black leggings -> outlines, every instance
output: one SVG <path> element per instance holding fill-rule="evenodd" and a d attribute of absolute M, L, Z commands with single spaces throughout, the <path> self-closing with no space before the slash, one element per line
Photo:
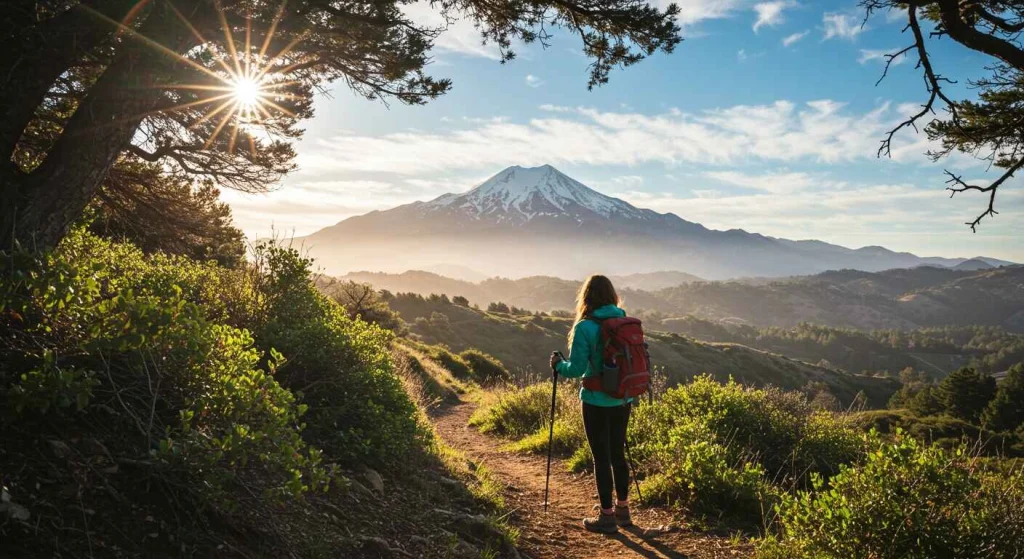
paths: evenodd
<path fill-rule="evenodd" d="M 596 406 L 584 403 L 582 415 L 586 434 L 594 460 L 595 476 L 602 509 L 607 509 L 613 506 L 612 493 L 614 472 L 614 484 L 615 492 L 619 500 L 627 500 L 630 480 L 628 467 L 625 454 L 626 437 L 631 405 L 608 407 Z"/>

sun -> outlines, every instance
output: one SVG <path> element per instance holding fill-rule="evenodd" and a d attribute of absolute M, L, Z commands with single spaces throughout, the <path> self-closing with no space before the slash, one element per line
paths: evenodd
<path fill-rule="evenodd" d="M 256 81 L 250 78 L 245 77 L 233 80 L 233 90 L 232 94 L 235 100 L 241 108 L 251 110 L 255 108 L 261 101 L 264 92 L 262 86 Z"/>

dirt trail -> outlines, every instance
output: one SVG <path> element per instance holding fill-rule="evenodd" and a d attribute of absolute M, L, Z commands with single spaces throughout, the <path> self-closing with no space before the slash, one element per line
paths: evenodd
<path fill-rule="evenodd" d="M 634 505 L 633 517 L 636 527 L 620 530 L 618 535 L 608 536 L 587 532 L 581 525 L 582 518 L 593 514 L 592 508 L 596 503 L 596 488 L 591 474 L 573 475 L 567 472 L 563 463 L 557 460 L 552 463 L 550 506 L 546 514 L 543 509 L 546 457 L 514 454 L 500 450 L 501 440 L 481 434 L 466 424 L 476 404 L 463 401 L 433 411 L 430 415 L 441 437 L 472 460 L 485 465 L 506 485 L 505 496 L 513 522 L 522 532 L 519 548 L 535 559 L 564 558 L 637 557 L 664 559 L 690 558 L 694 559 L 746 557 L 746 550 L 730 545 L 729 539 L 681 529 L 666 532 L 659 528 L 673 525 L 673 518 L 665 511 Z"/>

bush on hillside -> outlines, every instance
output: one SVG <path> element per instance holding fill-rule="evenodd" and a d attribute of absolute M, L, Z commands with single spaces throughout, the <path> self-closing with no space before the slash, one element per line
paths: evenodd
<path fill-rule="evenodd" d="M 464 380 L 470 380 L 473 376 L 473 371 L 470 365 L 460 355 L 453 352 L 446 346 L 440 345 L 416 344 L 415 348 L 422 352 L 428 357 L 439 363 L 451 372 L 456 378 Z"/>
<path fill-rule="evenodd" d="M 758 505 L 778 490 L 769 483 L 784 487 L 806 483 L 808 473 L 834 474 L 841 465 L 856 459 L 861 451 L 856 433 L 840 416 L 824 411 L 816 411 L 801 393 L 745 387 L 732 381 L 722 384 L 705 375 L 688 384 L 669 389 L 654 406 L 638 408 L 634 432 L 642 434 L 636 453 L 650 475 L 648 496 L 700 513 L 731 516 L 752 521 L 758 520 L 762 509 Z"/>
<path fill-rule="evenodd" d="M 0 399 L 4 413 L 4 437 L 54 437 L 58 442 L 69 432 L 86 433 L 105 447 L 109 458 L 151 464 L 153 476 L 167 480 L 181 474 L 202 480 L 205 495 L 212 498 L 224 485 L 241 482 L 244 476 L 260 471 L 268 490 L 295 494 L 325 485 L 330 473 L 320 465 L 320 453 L 302 442 L 300 417 L 307 409 L 273 378 L 283 358 L 275 352 L 260 352 L 249 332 L 213 321 L 230 314 L 231 305 L 217 300 L 212 290 L 223 281 L 216 268 L 180 257 L 146 256 L 132 246 L 108 242 L 78 231 L 68 237 L 57 252 L 43 256 L 20 253 L 0 259 Z"/>
<path fill-rule="evenodd" d="M 483 383 L 506 380 L 510 378 L 509 372 L 501 362 L 491 355 L 475 349 L 469 349 L 460 353 L 459 357 L 466 362 L 472 371 L 473 380 Z"/>
<path fill-rule="evenodd" d="M 481 406 L 472 416 L 470 424 L 479 428 L 483 432 L 511 438 L 521 438 L 537 432 L 548 424 L 551 404 L 551 384 L 539 383 L 522 389 L 510 390 L 500 393 L 490 405 Z M 564 393 L 556 396 L 560 405 L 565 399 Z"/>
<path fill-rule="evenodd" d="M 900 431 L 925 443 L 934 444 L 943 448 L 952 449 L 964 444 L 972 445 L 979 452 L 991 455 L 1022 456 L 1019 447 L 1022 441 L 1020 437 L 1011 432 L 997 433 L 966 421 L 945 415 L 918 415 L 909 410 L 871 410 L 852 415 L 852 420 L 862 431 L 875 430 L 882 434 L 889 434 Z"/>
<path fill-rule="evenodd" d="M 347 314 L 350 319 L 360 319 L 377 325 L 400 335 L 407 329 L 399 314 L 391 309 L 387 303 L 383 292 L 378 292 L 369 284 L 359 283 L 352 281 L 344 281 L 331 283 L 323 287 L 323 291 L 333 300 L 345 308 Z"/>
<path fill-rule="evenodd" d="M 641 476 L 646 476 L 644 496 L 704 515 L 728 515 L 748 521 L 759 521 L 763 503 L 783 487 L 807 483 L 810 471 L 828 475 L 838 472 L 841 465 L 857 459 L 862 447 L 858 434 L 841 415 L 814 410 L 804 395 L 776 390 L 747 388 L 732 382 L 721 384 L 704 375 L 691 383 L 667 390 L 653 405 L 635 405 L 628 435 Z M 516 391 L 506 392 L 479 409 L 472 422 L 484 431 L 520 439 L 509 447 L 520 452 L 546 453 L 548 441 L 547 415 L 550 410 L 550 385 L 544 382 Z M 554 451 L 570 457 L 569 468 L 582 469 L 590 462 L 578 399 L 563 389 L 556 414 Z"/>
<path fill-rule="evenodd" d="M 762 559 L 846 559 L 852 557 L 870 557 L 880 559 L 932 559 L 941 557 L 1006 558 L 1019 557 L 1024 549 L 1024 478 L 1019 470 L 1009 474 L 986 472 L 961 446 L 954 453 L 927 446 L 899 432 L 892 440 L 885 440 L 873 434 L 864 438 L 869 450 L 862 464 L 844 468 L 827 482 L 820 476 L 813 476 L 812 490 L 784 496 L 776 509 L 778 516 L 772 533 L 758 543 L 757 558 Z"/>
<path fill-rule="evenodd" d="M 391 333 L 377 326 L 348 318 L 345 309 L 318 291 L 311 280 L 311 260 L 301 257 L 297 250 L 266 242 L 254 246 L 253 263 L 248 273 L 255 312 L 245 326 L 251 330 L 259 346 L 278 349 L 288 360 L 277 375 L 281 383 L 301 396 L 310 409 L 306 429 L 309 439 L 318 441 L 329 458 L 344 464 L 370 464 L 382 466 L 392 463 L 417 444 L 422 434 L 416 419 L 416 410 L 393 370 L 390 354 Z"/>

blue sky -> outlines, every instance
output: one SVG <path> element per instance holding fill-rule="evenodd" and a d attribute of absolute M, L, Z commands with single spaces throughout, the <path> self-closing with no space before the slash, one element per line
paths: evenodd
<path fill-rule="evenodd" d="M 576 38 L 558 33 L 546 50 L 537 44 L 517 46 L 518 59 L 502 66 L 493 47 L 481 45 L 478 33 L 466 21 L 455 24 L 438 40 L 429 73 L 455 82 L 451 93 L 423 107 L 389 106 L 352 95 L 341 83 L 316 101 L 316 114 L 298 148 L 299 170 L 266 196 L 224 192 L 240 226 L 251 236 L 278 233 L 304 235 L 353 215 L 468 189 L 508 166 L 550 164 L 600 191 L 658 211 L 669 212 L 716 229 L 738 228 L 791 239 L 815 238 L 852 247 L 876 244 L 926 255 L 959 256 L 989 255 L 1023 262 L 1024 191 L 1015 179 L 1002 188 L 995 218 L 985 220 L 975 235 L 964 225 L 984 209 L 982 196 L 959 195 L 950 201 L 941 171 L 948 167 L 981 184 L 992 180 L 997 173 L 962 155 L 933 165 L 924 155 L 928 139 L 911 131 L 896 137 L 892 161 L 875 157 L 887 130 L 927 98 L 914 58 L 892 67 L 886 80 L 875 86 L 884 66 L 880 55 L 909 45 L 900 14 L 877 14 L 864 27 L 855 0 L 805 1 L 687 0 L 680 3 L 684 41 L 672 55 L 659 54 L 628 69 L 613 72 L 610 83 L 591 92 L 586 90 L 587 64 Z M 972 95 L 962 84 L 982 74 L 986 58 L 946 40 L 930 44 L 936 70 L 960 82 L 949 91 L 956 98 Z M 431 24 L 440 23 L 425 4 L 408 8 L 416 19 Z"/>

